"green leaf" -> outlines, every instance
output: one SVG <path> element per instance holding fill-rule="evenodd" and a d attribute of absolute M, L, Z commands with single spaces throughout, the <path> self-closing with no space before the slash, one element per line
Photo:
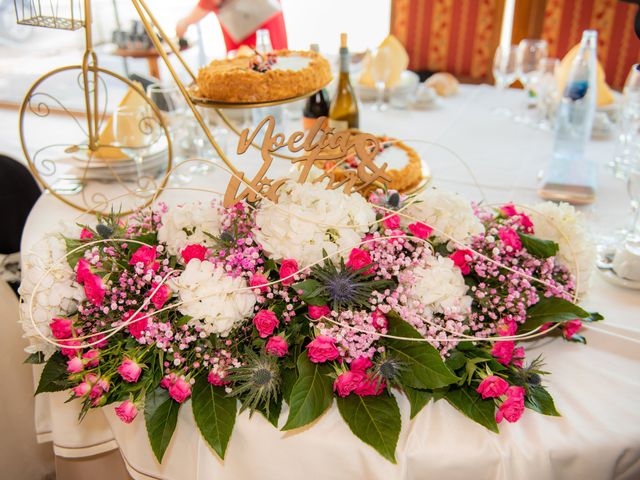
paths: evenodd
<path fill-rule="evenodd" d="M 558 323 L 578 319 L 586 321 L 597 321 L 601 319 L 601 315 L 596 313 L 592 314 L 567 300 L 555 297 L 543 298 L 536 304 L 528 309 L 527 314 L 527 320 L 521 328 L 520 332 L 527 332 L 535 329 L 549 322 Z"/>
<path fill-rule="evenodd" d="M 324 290 L 323 284 L 313 279 L 307 279 L 302 282 L 295 284 L 294 289 L 303 291 L 300 297 L 306 304 L 317 306 L 321 306 L 326 304 L 328 300 L 323 294 Z"/>
<path fill-rule="evenodd" d="M 84 254 L 84 249 L 80 248 L 73 253 L 69 254 L 66 259 L 71 268 L 74 269 L 78 261 Z M 75 239 L 64 237 L 64 239 L 67 253 L 72 251 L 81 246 L 85 245 L 85 242 Z"/>
<path fill-rule="evenodd" d="M 520 239 L 523 247 L 532 255 L 539 258 L 547 258 L 556 255 L 559 249 L 559 245 L 555 242 L 538 238 L 534 236 L 522 233 L 517 233 Z"/>
<path fill-rule="evenodd" d="M 415 389 L 408 387 L 404 387 L 404 391 L 410 403 L 411 408 L 410 417 L 412 420 L 422 409 L 422 408 L 428 404 L 430 400 L 434 398 L 433 393 L 428 391 Z"/>
<path fill-rule="evenodd" d="M 214 386 L 209 383 L 205 375 L 201 375 L 197 379 L 193 389 L 192 398 L 192 408 L 195 421 L 203 437 L 215 452 L 224 460 L 226 449 L 235 424 L 237 412 L 237 398 L 228 397 L 224 391 L 224 387 Z"/>
<path fill-rule="evenodd" d="M 28 364 L 41 364 L 45 363 L 45 358 L 43 352 L 38 351 L 31 354 L 25 359 L 23 363 Z"/>
<path fill-rule="evenodd" d="M 446 392 L 445 397 L 451 405 L 469 418 L 482 425 L 493 432 L 498 433 L 498 429 L 495 417 L 495 402 L 491 399 L 483 400 L 479 394 L 471 387 L 462 387 Z"/>
<path fill-rule="evenodd" d="M 445 361 L 446 366 L 451 370 L 454 371 L 461 368 L 465 365 L 467 361 L 467 357 L 462 352 L 457 350 L 453 350 L 449 356 Z"/>
<path fill-rule="evenodd" d="M 353 433 L 365 443 L 371 446 L 392 463 L 396 463 L 395 451 L 401 428 L 401 416 L 395 398 L 387 393 L 377 396 L 368 396 L 362 397 L 352 394 L 346 397 L 337 397 L 337 404 L 341 415 Z"/>
<path fill-rule="evenodd" d="M 425 389 L 440 388 L 456 382 L 460 379 L 452 373 L 444 363 L 438 351 L 432 346 L 426 342 L 419 342 L 386 338 L 384 342 L 388 353 L 404 364 L 406 368 L 402 369 L 400 376 L 400 382 L 412 388 Z M 423 338 L 420 334 L 410 325 L 393 312 L 387 315 L 389 321 L 388 326 L 388 335 L 410 338 Z"/>
<path fill-rule="evenodd" d="M 69 382 L 68 377 L 67 366 L 65 357 L 59 352 L 55 352 L 49 359 L 43 369 L 35 395 L 46 392 L 56 392 L 65 390 L 71 387 L 71 382 Z"/>
<path fill-rule="evenodd" d="M 530 387 L 525 398 L 525 407 L 526 407 L 544 415 L 555 416 L 560 416 L 560 413 L 556 409 L 553 399 L 546 389 L 541 386 L 536 386 L 534 387 Z"/>
<path fill-rule="evenodd" d="M 297 361 L 298 377 L 291 391 L 289 401 L 290 410 L 287 421 L 282 430 L 289 430 L 301 427 L 311 422 L 320 416 L 331 404 L 333 400 L 332 387 L 332 381 L 328 374 L 331 370 L 327 365 L 312 363 L 308 358 L 306 352 L 302 352 L 299 356 Z"/>
<path fill-rule="evenodd" d="M 292 389 L 298 378 L 296 369 L 292 368 L 281 368 L 280 372 L 282 381 L 282 385 L 281 389 L 283 398 L 288 404 Z"/>
<path fill-rule="evenodd" d="M 261 404 L 257 406 L 256 410 L 260 412 L 275 428 L 278 428 L 278 423 L 282 407 L 282 403 L 283 399 L 281 395 L 276 396 L 278 397 L 272 397 L 269 403 L 269 408 L 267 412 L 266 403 Z"/>
<path fill-rule="evenodd" d="M 146 393 L 144 411 L 145 422 L 149 440 L 153 451 L 157 459 L 160 463 L 169 444 L 176 426 L 180 404 L 171 399 L 166 389 L 158 386 L 155 390 L 151 390 Z"/>

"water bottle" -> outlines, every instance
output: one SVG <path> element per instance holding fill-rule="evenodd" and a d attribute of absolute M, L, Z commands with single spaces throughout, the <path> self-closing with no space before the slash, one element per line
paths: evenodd
<path fill-rule="evenodd" d="M 596 54 L 597 34 L 596 30 L 585 30 L 583 34 L 579 52 L 574 60 L 566 87 L 557 109 L 555 133 L 552 158 L 545 173 L 539 193 L 544 199 L 561 200 L 579 204 L 591 203 L 595 198 L 596 176 L 596 164 L 585 156 L 585 149 L 591 135 L 592 125 L 596 107 L 596 75 L 597 61 Z"/>

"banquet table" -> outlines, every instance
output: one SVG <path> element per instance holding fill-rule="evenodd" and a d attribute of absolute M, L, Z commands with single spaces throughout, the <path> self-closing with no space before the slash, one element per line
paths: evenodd
<path fill-rule="evenodd" d="M 545 369 L 553 373 L 544 379 L 562 417 L 547 417 L 528 410 L 517 424 L 500 423 L 500 434 L 493 433 L 463 416 L 444 401 L 431 402 L 410 422 L 408 400 L 397 394 L 403 425 L 396 452 L 397 464 L 390 463 L 351 433 L 335 405 L 310 426 L 285 433 L 273 428 L 260 414 L 239 416 L 224 461 L 220 460 L 199 435 L 188 403 L 181 408 L 176 431 L 161 465 L 154 459 L 141 415 L 130 426 L 119 422 L 111 405 L 90 413 L 82 424 L 76 422 L 78 403 L 64 403 L 66 393 L 49 394 L 40 399 L 37 422 L 43 439 L 52 439 L 57 455 L 79 457 L 119 448 L 133 479 L 157 478 L 179 480 L 260 478 L 269 479 L 417 479 L 436 478 L 459 479 L 640 479 L 640 293 L 610 285 L 596 272 L 592 276 L 590 289 L 583 302 L 587 309 L 600 311 L 607 320 L 586 330 L 587 346 L 544 337 L 527 348 L 528 359 L 544 355 Z M 393 136 L 409 142 L 431 166 L 434 185 L 459 192 L 469 199 L 491 204 L 509 201 L 530 204 L 540 201 L 536 193 L 537 174 L 551 154 L 552 134 L 515 121 L 512 117 L 496 114 L 496 106 L 520 110 L 525 102 L 522 91 L 512 90 L 502 93 L 486 85 L 462 87 L 457 96 L 440 100 L 438 107 L 424 111 L 393 110 L 375 114 L 364 104 L 361 110 L 361 128 L 365 131 Z M 626 224 L 628 201 L 623 183 L 613 177 L 605 165 L 613 156 L 613 141 L 590 141 L 587 152 L 599 165 L 598 200 L 583 209 L 595 234 Z M 22 242 L 23 256 L 45 233 L 55 231 L 61 221 L 82 221 L 77 212 L 46 192 L 39 200 L 28 219 Z M 172 204 L 208 198 L 202 191 L 168 190 L 159 199 Z M 228 179 L 214 170 L 208 174 L 195 176 L 192 183 L 222 192 Z M 256 153 L 242 159 L 241 169 L 247 171 L 259 164 Z M 281 160 L 272 169 L 286 174 L 290 166 Z M 281 426 L 288 412 L 285 406 L 280 419 Z"/>

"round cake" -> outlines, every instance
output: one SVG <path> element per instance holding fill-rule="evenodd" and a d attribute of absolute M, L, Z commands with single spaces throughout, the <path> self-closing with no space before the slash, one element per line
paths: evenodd
<path fill-rule="evenodd" d="M 423 175 L 421 161 L 416 151 L 401 141 L 385 136 L 378 137 L 379 145 L 379 151 L 374 160 L 377 165 L 381 165 L 387 162 L 387 173 L 391 180 L 387 186 L 389 189 L 396 190 L 402 193 L 410 191 L 419 185 L 423 179 Z M 319 166 L 325 170 L 332 170 L 338 179 L 344 177 L 344 172 L 350 169 L 357 169 L 359 161 L 357 156 L 352 153 L 346 157 L 344 161 L 338 164 L 334 161 L 322 161 L 318 162 Z M 364 193 L 367 193 L 376 187 L 373 187 Z"/>
<path fill-rule="evenodd" d="M 214 61 L 199 70 L 194 95 L 214 101 L 232 103 L 252 103 L 282 100 L 313 92 L 325 86 L 332 79 L 329 63 L 318 52 L 279 50 L 265 55 L 257 54 L 250 56 L 238 56 L 234 58 Z"/>

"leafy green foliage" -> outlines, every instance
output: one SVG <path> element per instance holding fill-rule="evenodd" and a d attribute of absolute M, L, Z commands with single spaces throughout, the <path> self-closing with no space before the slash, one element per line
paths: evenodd
<path fill-rule="evenodd" d="M 450 404 L 470 419 L 482 425 L 493 432 L 498 433 L 498 427 L 495 418 L 495 402 L 491 399 L 483 400 L 481 396 L 472 388 L 468 386 L 465 386 L 448 391 L 444 396 Z"/>
<path fill-rule="evenodd" d="M 362 397 L 352 394 L 346 397 L 337 397 L 337 404 L 341 415 L 353 433 L 364 442 L 371 446 L 391 462 L 396 463 L 395 451 L 401 428 L 401 416 L 395 398 L 386 392 L 379 396 L 368 396 Z"/>
<path fill-rule="evenodd" d="M 171 399 L 167 391 L 161 387 L 158 387 L 154 390 L 148 391 L 145 398 L 144 414 L 147 432 L 151 447 L 158 461 L 161 462 L 165 452 L 172 438 L 176 425 L 180 404 Z"/>
<path fill-rule="evenodd" d="M 560 323 L 578 319 L 589 322 L 602 320 L 603 317 L 597 313 L 590 313 L 567 300 L 555 297 L 543 298 L 536 304 L 528 309 L 526 321 L 518 332 L 527 332 L 535 329 L 549 322 L 556 323 Z"/>
<path fill-rule="evenodd" d="M 434 394 L 428 391 L 415 389 L 408 387 L 404 387 L 404 391 L 410 403 L 411 410 L 410 411 L 410 419 L 412 419 L 428 404 L 431 399 L 434 399 Z"/>
<path fill-rule="evenodd" d="M 41 364 L 45 363 L 45 358 L 43 353 L 38 351 L 31 354 L 25 359 L 23 363 L 28 364 Z"/>
<path fill-rule="evenodd" d="M 527 389 L 527 394 L 525 398 L 525 406 L 530 409 L 542 414 L 552 416 L 560 416 L 560 413 L 556 409 L 553 399 L 545 388 L 541 386 L 534 386 Z"/>
<path fill-rule="evenodd" d="M 37 389 L 35 393 L 36 394 L 47 392 L 56 392 L 65 390 L 72 387 L 72 385 L 68 378 L 67 366 L 65 358 L 60 352 L 55 352 L 47 362 L 42 372 Z"/>
<path fill-rule="evenodd" d="M 298 377 L 291 391 L 289 399 L 290 412 L 282 431 L 301 427 L 311 422 L 320 416 L 331 404 L 333 400 L 332 389 L 332 379 L 327 375 L 331 372 L 328 366 L 311 362 L 308 358 L 306 352 L 302 352 L 297 361 Z"/>
<path fill-rule="evenodd" d="M 430 389 L 444 387 L 458 381 L 460 379 L 452 373 L 443 362 L 438 351 L 428 343 L 386 338 L 384 343 L 389 353 L 403 363 L 406 367 L 400 373 L 400 379 L 403 385 L 419 389 Z M 423 338 L 411 325 L 402 320 L 397 314 L 391 313 L 387 316 L 389 321 L 388 330 L 389 335 L 411 338 Z"/>
<path fill-rule="evenodd" d="M 553 241 L 540 239 L 534 236 L 522 233 L 517 233 L 520 239 L 523 247 L 532 255 L 539 258 L 545 259 L 550 257 L 556 255 L 559 249 L 559 245 Z"/>
<path fill-rule="evenodd" d="M 224 459 L 227 446 L 234 427 L 237 411 L 237 400 L 226 395 L 224 388 L 211 385 L 207 380 L 206 375 L 200 375 L 195 382 L 192 395 L 192 408 L 195 421 L 203 437 L 219 456 Z"/>

